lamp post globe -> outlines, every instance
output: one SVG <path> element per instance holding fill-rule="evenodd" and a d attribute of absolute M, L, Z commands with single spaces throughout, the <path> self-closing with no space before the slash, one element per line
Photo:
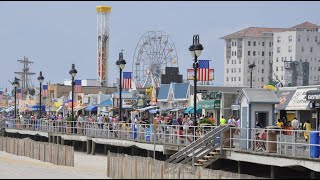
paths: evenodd
<path fill-rule="evenodd" d="M 122 70 L 125 68 L 126 62 L 123 58 L 123 52 L 120 52 L 119 54 L 119 58 L 116 62 L 116 64 L 119 70 L 120 75 L 119 88 L 119 120 L 122 120 Z"/>
<path fill-rule="evenodd" d="M 40 96 L 39 100 L 40 98 L 39 103 L 39 114 L 41 120 L 42 114 L 42 103 L 41 105 L 42 97 L 42 84 L 44 80 L 44 78 L 42 74 L 42 72 L 41 70 L 38 78 L 37 78 L 40 84 L 40 93 L 39 94 Z"/>

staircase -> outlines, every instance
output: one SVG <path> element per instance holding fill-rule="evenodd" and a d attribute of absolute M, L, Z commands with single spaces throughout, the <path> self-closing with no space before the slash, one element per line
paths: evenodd
<path fill-rule="evenodd" d="M 193 165 L 193 161 L 195 166 L 199 166 L 206 167 L 221 157 L 221 142 L 222 144 L 221 139 L 223 139 L 223 133 L 229 130 L 229 126 L 218 126 L 218 127 L 214 129 L 184 148 L 171 156 L 170 157 L 166 162 L 171 163 L 180 163 Z M 218 138 L 216 137 L 220 137 L 220 141 L 216 139 Z"/>

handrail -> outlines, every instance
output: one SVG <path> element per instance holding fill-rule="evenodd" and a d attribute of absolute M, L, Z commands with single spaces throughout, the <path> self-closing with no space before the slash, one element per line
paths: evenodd
<path fill-rule="evenodd" d="M 195 150 L 192 148 L 196 147 L 201 146 L 206 143 L 212 140 L 212 136 L 216 137 L 214 136 L 216 135 L 227 128 L 229 128 L 226 126 L 218 126 L 218 127 L 214 129 L 205 135 L 205 136 L 198 139 L 194 142 L 184 148 L 171 156 L 166 162 L 173 163 L 175 163 L 182 159 L 186 156 L 187 156 L 191 153 L 190 150 Z"/>

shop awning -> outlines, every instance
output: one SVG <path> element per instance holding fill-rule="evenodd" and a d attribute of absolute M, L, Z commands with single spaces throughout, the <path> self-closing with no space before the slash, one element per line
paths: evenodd
<path fill-rule="evenodd" d="M 14 110 L 14 106 L 12 106 L 6 109 L 4 110 L 7 112 L 13 111 Z M 17 108 L 18 110 L 18 107 Z"/>
<path fill-rule="evenodd" d="M 29 106 L 29 110 L 30 112 L 35 111 L 40 111 L 40 106 L 38 105 L 31 105 L 33 106 Z M 41 111 L 46 111 L 46 106 L 44 105 L 41 106 Z"/>
<path fill-rule="evenodd" d="M 112 100 L 109 100 L 105 101 L 97 105 L 94 105 L 98 107 L 103 107 L 112 106 L 113 105 Z"/>
<path fill-rule="evenodd" d="M 63 110 L 63 106 L 60 106 L 56 111 L 57 113 Z"/>
<path fill-rule="evenodd" d="M 204 109 L 208 109 L 206 110 L 211 109 L 219 109 L 220 107 L 220 100 L 200 100 L 198 104 L 199 108 Z"/>
<path fill-rule="evenodd" d="M 285 110 L 288 104 L 292 98 L 296 91 L 297 90 L 289 90 L 287 91 L 278 91 L 277 94 L 278 97 L 280 102 L 278 103 L 280 104 L 275 104 L 275 109 L 278 110 Z"/>
<path fill-rule="evenodd" d="M 149 110 L 149 114 L 150 113 L 154 114 L 160 111 L 160 109 L 155 109 L 153 110 Z"/>
<path fill-rule="evenodd" d="M 189 107 L 183 112 L 189 114 L 193 114 L 194 110 L 195 109 L 191 106 Z M 201 110 L 198 106 L 196 109 L 197 114 L 198 113 L 202 113 L 202 108 Z"/>
<path fill-rule="evenodd" d="M 85 111 L 97 111 L 97 106 L 96 105 L 92 105 L 87 107 L 86 106 Z"/>
<path fill-rule="evenodd" d="M 182 110 L 185 110 L 187 108 L 177 108 L 170 110 L 170 111 L 174 112 Z"/>
<path fill-rule="evenodd" d="M 136 109 L 137 111 L 142 112 L 152 109 L 158 107 L 156 106 L 149 106 L 144 108 L 138 109 Z"/>
<path fill-rule="evenodd" d="M 305 110 L 309 109 L 309 105 L 310 101 L 306 99 L 306 97 L 307 91 L 311 90 L 315 90 L 318 88 L 306 88 L 304 89 L 297 89 L 290 101 L 285 109 L 286 110 Z"/>
<path fill-rule="evenodd" d="M 169 111 L 173 109 L 171 108 L 160 108 L 160 111 L 163 112 Z"/>

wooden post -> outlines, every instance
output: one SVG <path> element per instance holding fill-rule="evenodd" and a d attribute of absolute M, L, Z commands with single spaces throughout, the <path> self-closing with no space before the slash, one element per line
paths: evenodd
<path fill-rule="evenodd" d="M 275 171 L 274 166 L 271 165 L 270 168 L 271 166 L 271 172 L 269 173 L 271 173 L 270 177 L 271 179 L 275 179 Z"/>
<path fill-rule="evenodd" d="M 96 145 L 96 144 L 93 140 L 92 143 L 92 148 L 91 152 L 92 150 L 92 155 L 95 155 Z"/>
<path fill-rule="evenodd" d="M 134 179 L 138 179 L 138 163 L 137 158 L 135 158 L 134 169 L 135 173 L 133 174 L 135 175 Z"/>
<path fill-rule="evenodd" d="M 110 159 L 111 161 L 110 156 L 111 158 L 110 154 L 110 150 L 108 150 L 107 155 L 107 176 L 111 178 L 112 178 L 114 177 L 110 177 L 110 165 L 111 167 Z"/>
<path fill-rule="evenodd" d="M 64 165 L 66 166 L 67 165 L 67 161 L 66 150 L 66 146 L 63 146 L 63 153 Z"/>
<path fill-rule="evenodd" d="M 160 179 L 164 179 L 164 162 L 162 161 L 160 165 Z"/>
<path fill-rule="evenodd" d="M 87 154 L 90 154 L 91 150 L 91 145 L 90 147 L 91 143 L 90 145 L 90 140 L 88 140 L 86 141 L 87 145 Z"/>
<path fill-rule="evenodd" d="M 65 143 L 64 139 L 60 136 L 60 141 L 62 146 L 66 145 L 65 144 Z"/>

